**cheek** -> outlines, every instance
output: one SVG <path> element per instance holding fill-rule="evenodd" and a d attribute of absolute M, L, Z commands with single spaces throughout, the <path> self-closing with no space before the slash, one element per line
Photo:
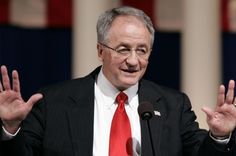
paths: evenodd
<path fill-rule="evenodd" d="M 148 61 L 142 60 L 144 61 L 140 61 L 139 63 L 140 69 L 143 71 L 141 72 L 145 72 L 145 71 L 148 65 Z"/>
<path fill-rule="evenodd" d="M 119 69 L 122 65 L 123 61 L 122 61 L 117 58 L 111 56 L 107 56 L 103 58 L 103 66 L 106 70 L 107 72 L 111 73 L 118 75 L 115 73 L 119 72 Z"/>
<path fill-rule="evenodd" d="M 113 58 L 109 56 L 105 57 L 103 61 L 104 65 L 105 65 L 109 68 L 113 68 L 117 66 L 117 60 L 116 60 Z"/>

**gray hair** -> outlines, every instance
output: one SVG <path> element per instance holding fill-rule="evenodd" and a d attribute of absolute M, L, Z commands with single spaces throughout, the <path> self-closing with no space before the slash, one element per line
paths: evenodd
<path fill-rule="evenodd" d="M 108 32 L 111 27 L 112 23 L 115 19 L 116 17 L 124 15 L 129 15 L 137 17 L 140 21 L 144 23 L 150 33 L 151 37 L 151 44 L 150 46 L 152 47 L 154 40 L 154 35 L 155 31 L 151 20 L 143 11 L 132 7 L 124 6 L 122 7 L 114 8 L 107 11 L 101 15 L 100 15 L 98 19 L 96 28 L 97 30 L 97 38 L 98 42 L 102 43 L 106 43 L 107 41 L 108 36 Z"/>

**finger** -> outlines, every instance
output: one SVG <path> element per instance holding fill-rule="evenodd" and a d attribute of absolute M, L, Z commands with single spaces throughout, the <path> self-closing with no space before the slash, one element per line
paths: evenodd
<path fill-rule="evenodd" d="M 32 95 L 28 101 L 27 102 L 28 107 L 29 105 L 30 111 L 31 109 L 35 103 L 41 99 L 42 99 L 43 95 L 39 93 Z"/>
<path fill-rule="evenodd" d="M 2 84 L 0 79 L 0 92 L 4 90 L 3 89 Z"/>
<path fill-rule="evenodd" d="M 0 81 L 0 92 L 3 91 L 3 88 L 1 80 Z"/>
<path fill-rule="evenodd" d="M 211 109 L 207 107 L 203 107 L 202 109 L 203 113 L 204 111 L 206 115 L 208 120 L 211 120 L 213 118 L 214 114 L 214 113 Z"/>
<path fill-rule="evenodd" d="M 18 72 L 15 70 L 12 72 L 13 83 L 12 81 L 13 85 L 13 90 L 17 92 L 20 92 L 20 84 Z"/>
<path fill-rule="evenodd" d="M 219 88 L 218 92 L 217 101 L 217 105 L 220 106 L 224 104 L 225 98 L 225 89 L 224 85 L 221 85 Z"/>
<path fill-rule="evenodd" d="M 234 92 L 235 82 L 232 80 L 230 80 L 228 85 L 228 89 L 226 97 L 226 103 L 231 104 L 233 103 L 234 96 Z"/>
<path fill-rule="evenodd" d="M 2 81 L 4 89 L 6 90 L 10 90 L 11 86 L 10 88 L 10 82 L 7 69 L 6 66 L 2 65 L 4 66 L 1 66 Z"/>

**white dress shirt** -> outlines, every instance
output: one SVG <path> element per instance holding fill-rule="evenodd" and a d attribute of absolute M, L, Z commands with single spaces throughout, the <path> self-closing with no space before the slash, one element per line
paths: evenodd
<path fill-rule="evenodd" d="M 115 88 L 106 78 L 103 74 L 101 70 L 97 78 L 97 80 L 95 84 L 95 96 L 94 119 L 94 129 L 93 152 L 93 156 L 108 156 L 109 154 L 109 140 L 111 124 L 113 116 L 118 105 L 115 102 L 116 97 L 120 91 Z M 138 106 L 138 97 L 137 93 L 138 89 L 138 84 L 135 84 L 135 85 L 131 87 L 124 91 L 128 96 L 128 104 L 125 105 L 125 108 L 130 121 L 131 126 L 131 130 L 133 142 L 133 156 L 137 156 L 140 155 L 141 151 L 141 133 L 140 122 L 138 112 L 137 110 Z"/>

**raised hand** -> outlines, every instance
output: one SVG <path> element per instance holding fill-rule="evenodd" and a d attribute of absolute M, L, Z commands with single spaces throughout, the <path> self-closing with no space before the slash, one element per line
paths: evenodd
<path fill-rule="evenodd" d="M 227 94 L 225 94 L 226 92 L 224 85 L 221 85 L 219 88 L 217 103 L 216 107 L 214 111 L 209 108 L 205 107 L 201 109 L 206 113 L 207 117 L 207 122 L 211 132 L 214 136 L 227 136 L 235 129 L 236 125 L 236 101 L 234 95 L 235 82 L 234 80 L 230 80 L 228 85 L 228 89 Z"/>
<path fill-rule="evenodd" d="M 42 98 L 42 94 L 35 94 L 31 96 L 27 102 L 25 102 L 22 98 L 20 90 L 20 84 L 18 72 L 15 69 L 12 73 L 12 85 L 10 84 L 10 80 L 8 74 L 8 72 L 6 66 L 1 66 L 2 83 L 0 80 L 0 117 L 2 121 L 4 128 L 10 133 L 14 134 L 17 130 L 19 127 L 21 122 L 25 119 L 27 115 L 31 110 L 33 106 L 36 102 Z"/>

